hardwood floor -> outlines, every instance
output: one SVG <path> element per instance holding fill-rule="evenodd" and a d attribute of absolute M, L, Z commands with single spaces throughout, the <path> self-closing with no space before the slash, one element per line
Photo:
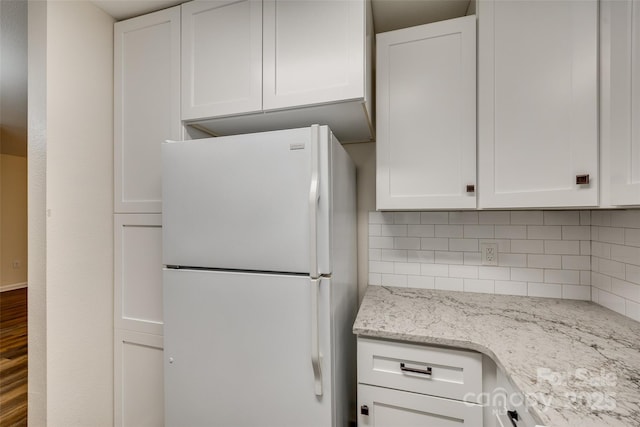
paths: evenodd
<path fill-rule="evenodd" d="M 27 295 L 27 288 L 0 293 L 0 427 L 14 427 L 27 425 Z"/>

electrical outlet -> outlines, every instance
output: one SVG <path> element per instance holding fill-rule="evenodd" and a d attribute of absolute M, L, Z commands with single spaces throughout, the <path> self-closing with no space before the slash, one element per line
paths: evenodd
<path fill-rule="evenodd" d="M 15 269 L 20 269 L 20 264 L 21 266 L 20 260 L 14 260 L 12 263 L 12 268 Z"/>
<path fill-rule="evenodd" d="M 498 266 L 498 247 L 497 243 L 483 243 L 480 245 L 481 257 L 481 264 L 483 265 Z"/>

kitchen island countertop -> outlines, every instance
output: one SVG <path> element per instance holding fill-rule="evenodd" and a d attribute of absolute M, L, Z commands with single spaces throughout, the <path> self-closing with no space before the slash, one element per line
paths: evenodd
<path fill-rule="evenodd" d="M 475 350 L 489 356 L 505 374 L 512 384 L 525 395 L 533 417 L 540 424 L 551 427 L 574 427 L 640 426 L 640 323 L 591 302 L 583 301 L 376 286 L 368 286 L 352 331 L 359 336 L 363 336 Z"/>

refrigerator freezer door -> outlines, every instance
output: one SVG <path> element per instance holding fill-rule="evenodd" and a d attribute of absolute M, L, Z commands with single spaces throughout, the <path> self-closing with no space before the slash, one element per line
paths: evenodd
<path fill-rule="evenodd" d="M 324 387 L 323 396 L 316 396 L 311 357 L 311 318 L 309 311 L 311 300 L 311 288 L 308 276 L 274 275 L 196 270 L 177 270 L 166 269 L 164 273 L 166 426 L 300 427 L 324 427 L 332 425 L 332 386 Z M 330 384 L 331 370 L 329 294 L 330 280 L 322 279 L 320 286 L 319 305 L 320 346 L 322 357 L 323 384 Z"/>
<path fill-rule="evenodd" d="M 320 274 L 330 274 L 329 244 L 330 199 L 329 195 L 330 165 L 328 127 L 316 127 L 169 143 L 163 144 L 163 262 L 167 265 L 210 268 L 299 273 L 309 274 L 312 269 L 310 228 L 311 220 L 310 197 L 314 167 L 320 178 L 317 212 L 318 260 Z M 319 154 L 315 160 L 313 155 L 315 143 Z"/>

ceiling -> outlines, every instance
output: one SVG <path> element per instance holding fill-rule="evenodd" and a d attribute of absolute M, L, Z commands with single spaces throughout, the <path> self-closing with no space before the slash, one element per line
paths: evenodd
<path fill-rule="evenodd" d="M 372 0 L 372 7 L 375 31 L 376 33 L 453 18 L 465 15 L 471 0 Z M 183 3 L 185 0 L 92 0 L 93 3 L 118 20 L 125 19 Z"/>
<path fill-rule="evenodd" d="M 26 157 L 27 127 L 27 0 L 0 0 L 0 153 Z M 465 15 L 468 9 L 473 8 L 475 0 L 372 0 L 372 8 L 374 23 L 374 29 L 376 33 L 453 18 Z M 121 20 L 180 4 L 184 0 L 89 0 L 117 20 Z"/>

